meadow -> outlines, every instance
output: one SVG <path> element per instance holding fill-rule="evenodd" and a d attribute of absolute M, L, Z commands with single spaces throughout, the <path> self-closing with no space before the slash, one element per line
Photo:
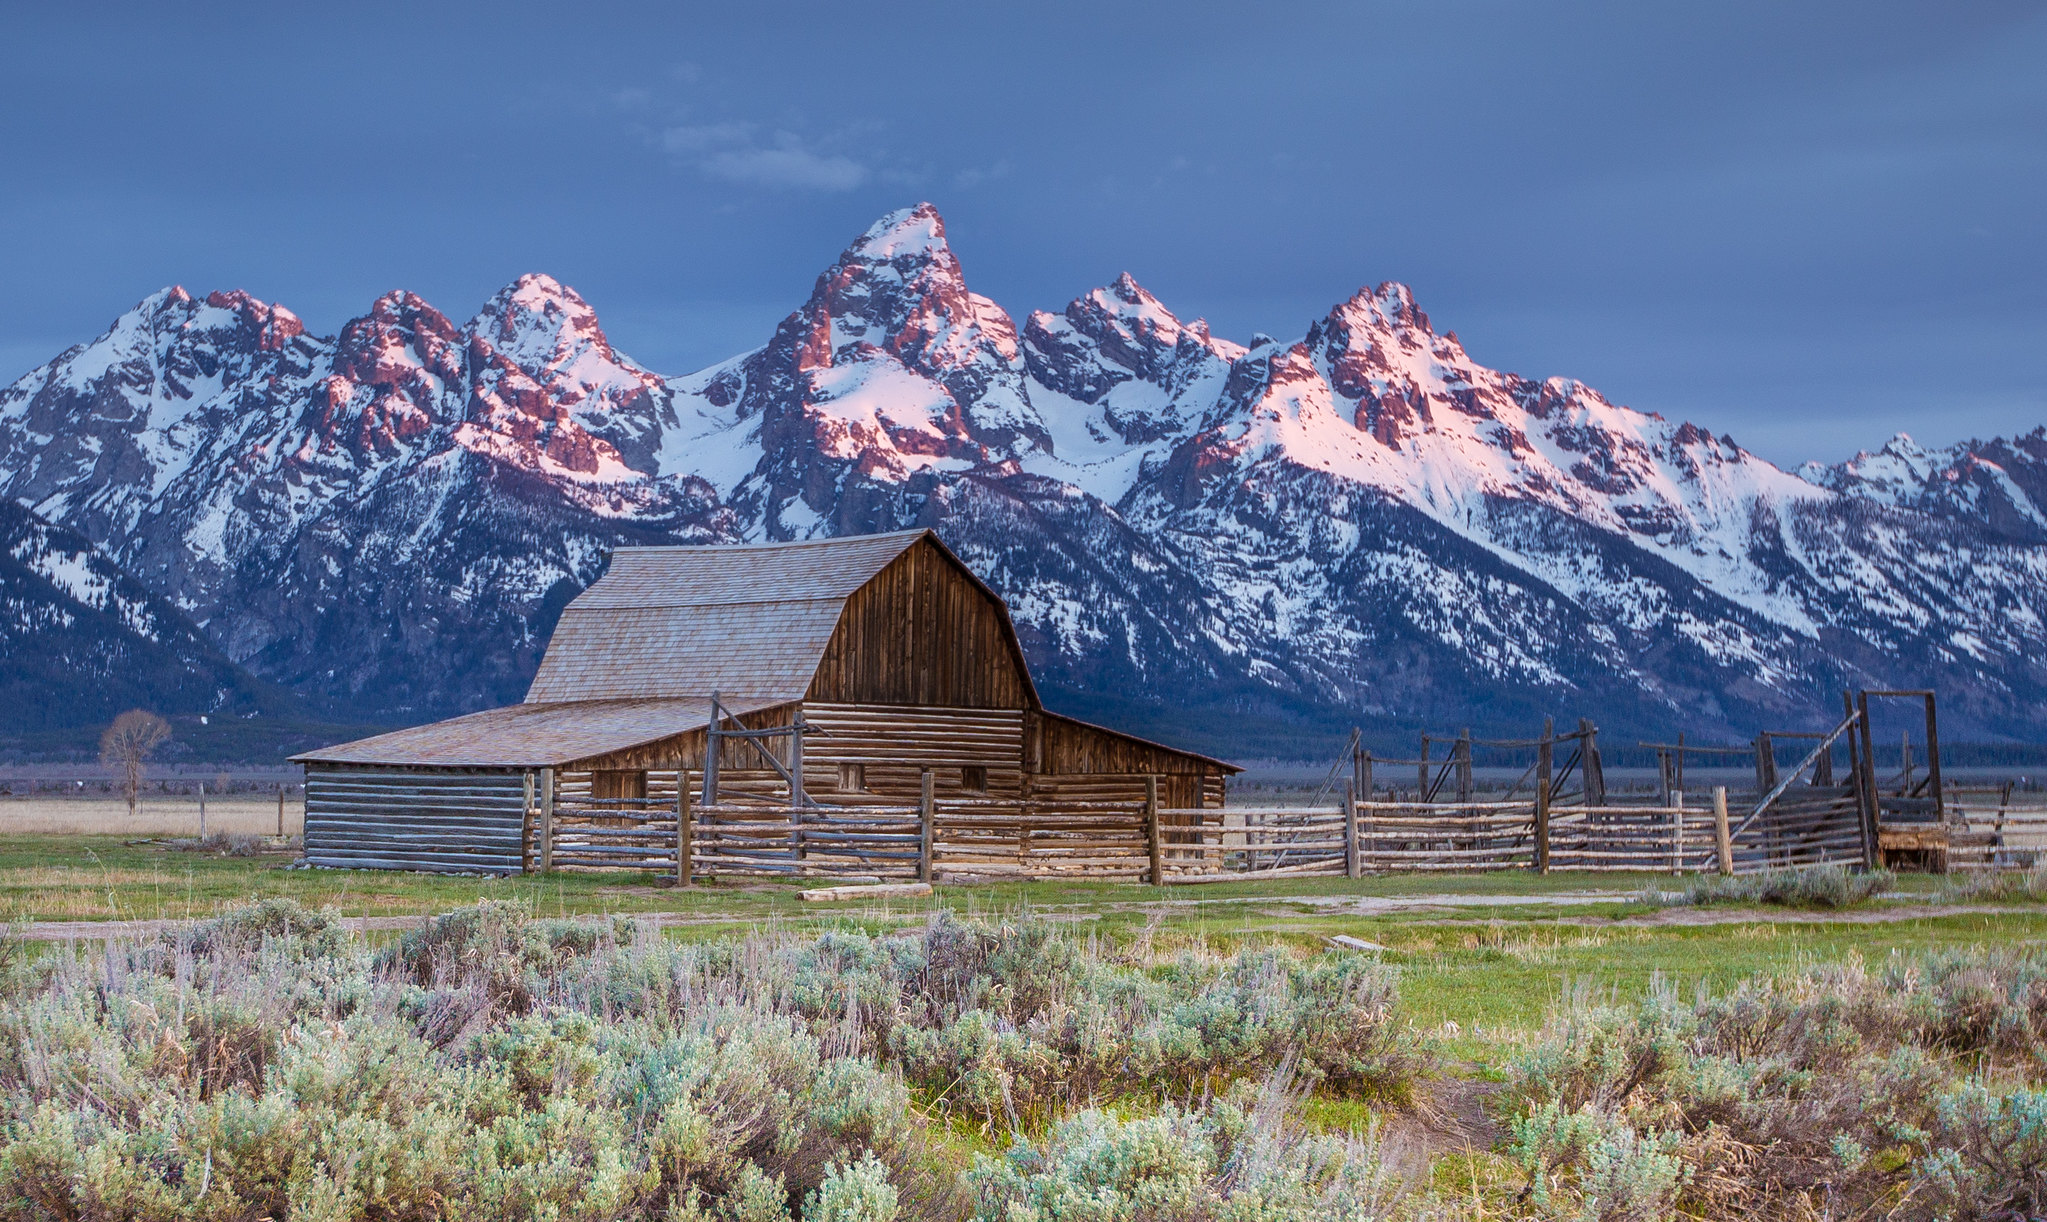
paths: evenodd
<path fill-rule="evenodd" d="M 1037 883 L 942 887 L 930 898 L 805 904 L 787 884 L 725 882 L 678 890 L 634 875 L 488 879 L 305 870 L 227 839 L 206 847 L 70 837 L 0 837 L 0 912 L 13 928 L 0 964 L 0 1217 L 834 1219 L 1720 1218 L 2030 1217 L 2047 1207 L 2047 888 L 2037 878 L 1979 885 L 1904 875 L 1874 888 L 1701 888 L 1667 876 L 1409 876 L 1183 887 Z"/>

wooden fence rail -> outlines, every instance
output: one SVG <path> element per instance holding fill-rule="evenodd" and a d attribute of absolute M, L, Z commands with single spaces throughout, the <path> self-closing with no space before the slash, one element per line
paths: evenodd
<path fill-rule="evenodd" d="M 1128 879 L 1162 882 L 1317 876 L 1334 877 L 1405 871 L 1549 870 L 1686 872 L 1718 869 L 1741 872 L 1861 861 L 1862 829 L 1853 795 L 1827 787 L 1790 791 L 1760 816 L 1730 833 L 1725 803 L 1624 806 L 1550 806 L 1545 791 L 1534 801 L 1428 803 L 1348 800 L 1331 807 L 1167 808 L 1151 789 L 1146 801 L 1062 801 L 1050 809 L 1022 800 L 923 797 L 919 804 L 792 805 L 755 801 L 692 805 L 690 792 L 672 787 L 647 798 L 597 799 L 578 794 L 553 799 L 543 812 L 529 811 L 524 859 L 544 870 L 652 870 L 684 880 L 725 875 L 915 879 L 978 877 Z M 1986 865 L 2047 850 L 2047 810 L 2002 808 L 1969 815 Z"/>
<path fill-rule="evenodd" d="M 2047 862 L 2047 807 L 1998 802 L 1983 804 L 1951 804 L 1948 809 L 1949 819 L 1958 826 L 1950 835 L 1949 868 L 1972 870 L 2007 868 L 2032 868 Z"/>

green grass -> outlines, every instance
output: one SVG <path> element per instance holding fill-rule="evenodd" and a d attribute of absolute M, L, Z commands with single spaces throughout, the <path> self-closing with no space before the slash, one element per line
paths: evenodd
<path fill-rule="evenodd" d="M 1276 940 L 1312 948 L 1340 932 L 1380 943 L 1401 972 L 1404 1007 L 1416 1026 L 1441 1040 L 1447 1053 L 1488 1065 L 1500 1065 L 1568 992 L 1587 989 L 1631 1001 L 1660 980 L 1683 990 L 1728 988 L 1745 977 L 1857 954 L 1869 959 L 1932 948 L 2047 943 L 2047 903 L 2021 899 L 2012 913 L 1987 912 L 1879 923 L 1771 921 L 1783 911 L 1753 907 L 1753 921 L 1708 925 L 1644 923 L 1658 911 L 1637 898 L 1644 889 L 1681 886 L 1668 875 L 1484 874 L 1383 876 L 1361 880 L 1313 879 L 1156 888 L 1126 883 L 1025 882 L 941 887 L 933 898 L 806 905 L 794 884 L 729 881 L 682 889 L 658 886 L 651 875 L 576 875 L 491 879 L 379 872 L 286 869 L 284 858 L 228 858 L 97 836 L 0 836 L 0 920 L 89 920 L 205 917 L 252 900 L 281 896 L 351 916 L 407 916 L 443 912 L 487 898 L 515 900 L 539 915 L 668 914 L 685 922 L 671 936 L 700 939 L 763 926 L 894 928 L 942 907 L 966 915 L 1040 914 L 1115 943 L 1236 945 Z M 1550 896 L 1599 892 L 1617 901 L 1453 907 L 1394 913 L 1358 912 L 1332 899 L 1405 896 Z M 1936 898 L 1942 880 L 1904 875 L 1895 886 L 1916 900 Z"/>

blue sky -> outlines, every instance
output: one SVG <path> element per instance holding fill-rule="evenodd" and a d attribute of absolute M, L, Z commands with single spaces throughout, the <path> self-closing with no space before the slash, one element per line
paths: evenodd
<path fill-rule="evenodd" d="M 846 241 L 884 210 L 929 198 L 942 209 L 971 284 L 1020 317 L 1130 271 L 1184 317 L 1207 316 L 1222 335 L 1294 335 L 1360 285 L 1397 278 L 1483 362 L 1533 375 L 1574 375 L 1631 405 L 1697 421 L 1781 462 L 1843 457 L 1902 428 L 1932 443 L 2047 424 L 2047 6 L 2036 4 L 1436 2 L 1422 4 L 900 6 L 635 4 L 62 6 L 9 6 L 0 70 L 0 378 L 17 377 L 163 284 L 247 288 L 330 333 L 386 289 L 411 288 L 460 320 L 516 274 L 545 270 L 583 291 L 620 347 L 655 369 L 679 374 L 762 342 Z"/>

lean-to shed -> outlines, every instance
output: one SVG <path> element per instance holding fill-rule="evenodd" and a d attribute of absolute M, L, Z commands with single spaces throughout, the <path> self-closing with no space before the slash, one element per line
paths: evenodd
<path fill-rule="evenodd" d="M 1062 803 L 1139 799 L 1147 775 L 1158 777 L 1162 806 L 1220 806 L 1231 765 L 1044 710 L 1004 603 L 928 530 L 817 541 L 746 546 L 627 548 L 615 552 L 608 572 L 565 609 L 524 703 L 303 753 L 307 787 L 306 857 L 316 865 L 513 872 L 522 869 L 523 822 L 537 792 L 599 798 L 673 797 L 678 778 L 714 772 L 718 800 L 789 801 L 794 776 L 812 803 L 916 801 L 927 769 L 939 795 L 1016 801 L 1025 811 L 1057 811 Z M 768 765 L 753 744 L 720 735 L 717 760 L 706 759 L 715 696 L 728 729 L 803 728 L 768 741 L 783 769 Z"/>

